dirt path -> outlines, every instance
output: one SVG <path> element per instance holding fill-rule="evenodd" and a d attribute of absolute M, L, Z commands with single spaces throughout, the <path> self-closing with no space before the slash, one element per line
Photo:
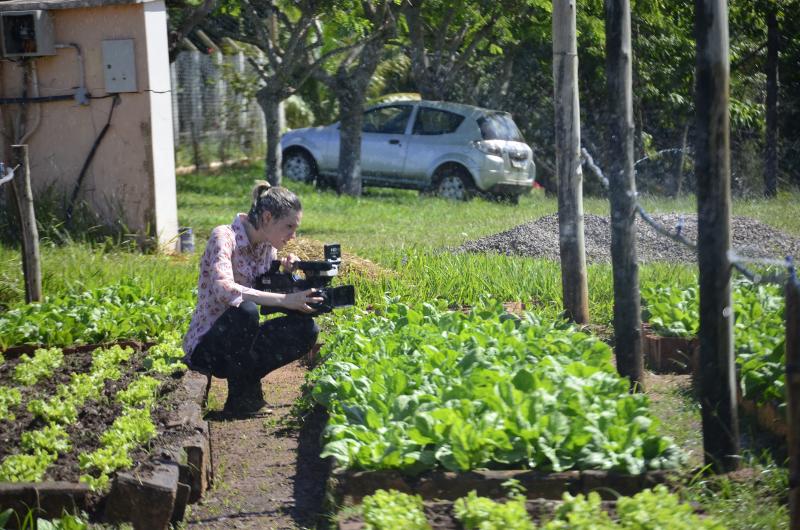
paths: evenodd
<path fill-rule="evenodd" d="M 301 426 L 293 423 L 289 412 L 295 400 L 299 397 L 306 370 L 298 361 L 268 375 L 263 382 L 265 398 L 269 405 L 265 412 L 256 417 L 247 419 L 225 419 L 219 413 L 226 394 L 225 381 L 215 379 L 212 384 L 207 418 L 210 424 L 214 478 L 214 485 L 199 504 L 193 506 L 186 519 L 188 528 L 221 529 L 283 529 L 314 528 L 320 513 L 328 470 L 326 465 L 320 458 L 319 436 L 323 422 L 319 414 L 312 415 Z"/>

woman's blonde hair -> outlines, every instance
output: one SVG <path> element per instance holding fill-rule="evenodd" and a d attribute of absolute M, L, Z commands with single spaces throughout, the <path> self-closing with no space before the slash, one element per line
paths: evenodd
<path fill-rule="evenodd" d="M 273 188 L 267 181 L 257 181 L 252 191 L 252 202 L 250 210 L 248 214 L 248 220 L 255 228 L 259 228 L 261 224 L 261 219 L 264 212 L 270 212 L 274 219 L 279 219 L 295 211 L 302 211 L 302 206 L 300 200 L 294 193 L 283 187 L 278 186 Z"/>

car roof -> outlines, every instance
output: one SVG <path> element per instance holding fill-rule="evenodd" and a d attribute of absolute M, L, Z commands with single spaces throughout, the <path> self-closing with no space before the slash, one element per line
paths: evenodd
<path fill-rule="evenodd" d="M 508 114 L 508 112 L 489 109 L 466 104 L 450 102 L 427 100 L 398 100 L 377 105 L 370 108 L 376 108 L 406 104 L 414 106 L 421 106 L 455 112 L 464 115 L 477 115 L 491 113 L 497 113 Z"/>

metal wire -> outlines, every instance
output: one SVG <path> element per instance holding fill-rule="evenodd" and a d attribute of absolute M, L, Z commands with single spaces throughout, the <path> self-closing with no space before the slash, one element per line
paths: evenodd
<path fill-rule="evenodd" d="M 785 259 L 769 258 L 753 258 L 741 255 L 734 249 L 730 249 L 728 253 L 729 262 L 733 268 L 755 284 L 784 284 L 788 282 L 800 293 L 800 282 L 795 271 L 792 257 L 788 255 Z M 691 241 L 681 234 L 683 226 L 683 216 L 680 220 L 674 232 L 666 228 L 651 217 L 637 200 L 635 204 L 635 209 L 642 219 L 658 233 L 683 245 L 694 251 L 697 251 L 697 244 Z M 605 190 L 609 192 L 609 181 L 603 173 L 602 169 L 597 166 L 586 148 L 581 148 L 582 161 L 600 181 Z M 763 273 L 754 272 L 746 267 L 744 263 L 752 263 L 767 266 L 777 266 L 788 269 L 786 274 Z M 665 149 L 658 153 L 674 151 L 677 149 Z M 636 162 L 638 163 L 648 158 L 646 157 Z"/>

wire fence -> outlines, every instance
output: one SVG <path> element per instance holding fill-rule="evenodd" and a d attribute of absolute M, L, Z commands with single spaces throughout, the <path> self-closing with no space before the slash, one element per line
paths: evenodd
<path fill-rule="evenodd" d="M 196 51 L 185 51 L 180 53 L 171 65 L 172 101 L 176 163 L 177 167 L 194 166 L 198 168 L 208 167 L 214 161 L 224 162 L 245 158 L 261 158 L 265 151 L 265 123 L 263 114 L 254 97 L 260 80 L 242 52 L 232 55 L 217 53 L 207 54 Z"/>

